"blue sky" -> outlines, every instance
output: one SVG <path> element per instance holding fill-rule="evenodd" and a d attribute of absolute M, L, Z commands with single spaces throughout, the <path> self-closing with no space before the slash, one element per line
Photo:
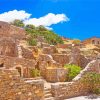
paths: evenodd
<path fill-rule="evenodd" d="M 16 10 L 18 11 L 23 10 L 30 14 L 32 14 L 31 17 L 34 18 L 39 18 L 48 15 L 50 13 L 57 15 L 55 14 L 62 14 L 66 15 L 67 18 L 69 18 L 69 22 L 68 20 L 63 22 L 61 22 L 54 24 L 49 25 L 49 28 L 53 28 L 54 31 L 60 35 L 63 36 L 70 38 L 78 38 L 82 40 L 90 37 L 97 36 L 95 37 L 100 37 L 100 0 L 0 0 L 0 14 L 11 11 Z"/>

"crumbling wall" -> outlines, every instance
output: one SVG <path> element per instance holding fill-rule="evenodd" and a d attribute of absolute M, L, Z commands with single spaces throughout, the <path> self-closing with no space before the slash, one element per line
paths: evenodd
<path fill-rule="evenodd" d="M 8 24 L 10 23 L 0 21 L 0 35 L 1 39 L 3 37 L 11 37 L 15 39 L 25 39 L 27 37 L 25 35 L 26 33 L 24 29 L 17 27 L 13 25 Z"/>
<path fill-rule="evenodd" d="M 35 65 L 36 61 L 32 59 L 33 60 L 29 59 L 21 58 L 14 57 L 0 56 L 0 61 L 2 65 L 3 63 L 3 67 L 7 69 L 16 69 L 16 67 L 20 67 L 22 71 L 22 77 L 31 77 L 30 70 L 31 69 L 35 69 Z"/>
<path fill-rule="evenodd" d="M 56 99 L 57 100 L 62 100 L 66 98 L 75 97 L 76 96 L 85 95 L 91 91 L 91 87 L 93 87 L 93 86 L 89 84 L 91 83 L 85 82 L 84 81 L 84 75 L 86 75 L 86 73 L 91 72 L 95 72 L 99 74 L 100 74 L 100 58 L 99 58 L 96 60 L 92 61 L 87 65 L 85 69 L 81 71 L 79 75 L 74 78 L 72 82 L 57 83 L 51 85 L 51 90 L 53 95 Z M 100 83 L 96 83 L 98 84 L 95 83 L 95 84 L 96 88 L 100 88 Z"/>
<path fill-rule="evenodd" d="M 0 68 L 0 100 L 45 100 L 43 99 L 44 97 L 44 88 L 43 81 L 41 80 L 31 80 L 25 81 L 19 77 L 19 76 L 16 70 L 6 70 L 8 69 L 2 70 Z"/>
<path fill-rule="evenodd" d="M 54 60 L 55 61 L 63 66 L 64 66 L 64 65 L 69 63 L 69 56 L 66 54 L 52 54 L 52 56 Z"/>
<path fill-rule="evenodd" d="M 48 67 L 50 68 L 46 68 L 45 73 L 45 77 L 48 82 L 65 82 L 66 81 L 66 77 L 68 73 L 68 70 L 64 68 L 52 68 Z"/>
<path fill-rule="evenodd" d="M 1 38 L 0 39 L 0 55 L 10 56 L 15 57 L 17 57 L 17 49 L 15 40 L 9 37 L 3 37 Z"/>

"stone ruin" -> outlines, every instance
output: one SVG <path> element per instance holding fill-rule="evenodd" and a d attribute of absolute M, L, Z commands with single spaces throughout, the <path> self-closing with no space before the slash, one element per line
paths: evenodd
<path fill-rule="evenodd" d="M 98 57 L 97 58 L 97 59 L 92 61 L 86 65 L 88 66 L 84 67 L 86 68 L 82 70 L 79 75 L 76 76 L 72 81 L 73 82 L 65 82 L 55 83 L 51 85 L 51 87 L 52 93 L 55 98 L 55 100 L 62 100 L 72 97 L 70 98 L 83 95 L 88 95 L 86 94 L 90 93 L 91 89 L 94 88 L 94 87 L 99 89 L 100 87 L 100 82 L 94 84 L 96 85 L 93 86 L 89 83 L 85 83 L 83 80 L 85 75 L 90 72 L 94 72 L 100 74 L 100 56 Z M 99 79 L 98 81 L 100 81 Z"/>
<path fill-rule="evenodd" d="M 67 98 L 82 95 L 89 93 L 90 89 L 90 84 L 84 84 L 81 80 L 83 77 L 83 75 L 89 72 L 95 72 L 100 74 L 100 57 L 98 57 L 94 60 L 87 57 L 82 54 L 79 48 L 73 46 L 69 53 L 66 49 L 62 49 L 66 52 L 62 53 L 61 53 L 57 47 L 52 45 L 44 44 L 44 41 L 39 36 L 37 40 L 39 40 L 41 44 L 41 46 L 35 46 L 37 47 L 29 46 L 25 47 L 27 46 L 22 45 L 21 41 L 26 41 L 27 37 L 27 36 L 24 30 L 20 28 L 16 27 L 5 22 L 0 22 L 0 100 L 64 100 L 64 98 Z M 76 78 L 74 78 L 72 82 L 65 82 L 66 80 L 66 75 L 68 74 L 68 70 L 64 68 L 65 63 L 66 64 L 74 64 L 82 67 L 83 70 L 81 72 Z M 30 72 L 30 71 L 35 69 L 37 69 L 41 72 L 41 77 L 39 78 L 33 78 Z M 100 89 L 100 84 L 96 86 Z M 45 79 L 47 82 L 44 81 Z M 49 83 L 48 82 L 51 82 L 51 84 Z"/>

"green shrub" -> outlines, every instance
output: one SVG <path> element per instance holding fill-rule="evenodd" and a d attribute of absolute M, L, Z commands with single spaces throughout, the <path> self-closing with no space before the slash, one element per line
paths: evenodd
<path fill-rule="evenodd" d="M 52 45 L 55 45 L 59 43 L 63 44 L 63 41 L 59 35 L 54 32 L 47 29 L 43 26 L 36 27 L 32 25 L 27 25 L 25 28 L 25 29 L 28 35 L 29 34 L 33 39 L 36 38 L 38 36 L 43 36 L 46 42 Z"/>
<path fill-rule="evenodd" d="M 100 94 L 100 88 L 93 88 L 92 92 L 95 94 Z"/>
<path fill-rule="evenodd" d="M 100 74 L 94 72 L 90 72 L 88 73 L 84 76 L 82 81 L 89 84 L 91 87 L 91 92 L 95 93 L 96 94 L 100 94 L 100 88 L 98 88 L 98 85 L 100 85 Z"/>
<path fill-rule="evenodd" d="M 18 27 L 24 27 L 25 26 L 23 22 L 23 21 L 17 19 L 15 20 L 10 24 L 12 24 Z"/>
<path fill-rule="evenodd" d="M 32 46 L 36 46 L 37 44 L 36 40 L 34 39 L 29 39 L 28 42 L 28 44 Z"/>
<path fill-rule="evenodd" d="M 81 69 L 82 68 L 78 66 L 73 64 L 71 64 L 63 66 L 68 69 L 68 74 L 67 78 L 68 76 L 68 81 L 70 81 L 74 78 L 80 73 Z"/>
<path fill-rule="evenodd" d="M 84 82 L 87 82 L 91 84 L 96 84 L 100 83 L 100 74 L 98 74 L 94 72 L 91 72 L 87 73 L 84 77 Z"/>
<path fill-rule="evenodd" d="M 40 75 L 40 71 L 37 69 L 32 69 L 31 71 L 30 69 L 31 76 L 34 77 L 39 77 Z"/>

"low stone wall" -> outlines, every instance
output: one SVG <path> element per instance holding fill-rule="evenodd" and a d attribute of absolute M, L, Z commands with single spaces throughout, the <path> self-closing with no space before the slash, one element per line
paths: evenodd
<path fill-rule="evenodd" d="M 51 89 L 52 87 L 51 91 L 52 89 L 52 93 L 56 100 L 63 100 L 68 98 L 82 95 L 86 95 L 90 90 L 90 88 L 89 84 L 85 84 L 79 81 L 75 82 L 70 82 L 58 83 L 52 84 Z"/>
<path fill-rule="evenodd" d="M 76 96 L 85 95 L 90 92 L 92 88 L 96 88 L 95 87 L 99 89 L 100 87 L 100 83 L 98 83 L 93 86 L 89 83 L 88 82 L 84 82 L 83 78 L 84 80 L 84 75 L 86 75 L 86 73 L 91 72 L 95 72 L 99 74 L 100 74 L 100 60 L 99 58 L 96 60 L 92 61 L 87 65 L 85 69 L 80 72 L 80 74 L 73 79 L 72 82 L 57 83 L 51 85 L 51 89 L 52 93 L 56 100 L 64 100 L 66 98 L 74 97 Z"/>
<path fill-rule="evenodd" d="M 6 70 L 8 69 L 2 70 L 0 68 L 0 100 L 44 100 L 44 85 L 42 80 L 29 80 L 25 81 L 19 77 L 19 76 L 16 70 Z"/>
<path fill-rule="evenodd" d="M 66 81 L 66 77 L 68 73 L 68 70 L 64 68 L 47 68 L 45 72 L 45 77 L 48 82 L 65 82 Z"/>

